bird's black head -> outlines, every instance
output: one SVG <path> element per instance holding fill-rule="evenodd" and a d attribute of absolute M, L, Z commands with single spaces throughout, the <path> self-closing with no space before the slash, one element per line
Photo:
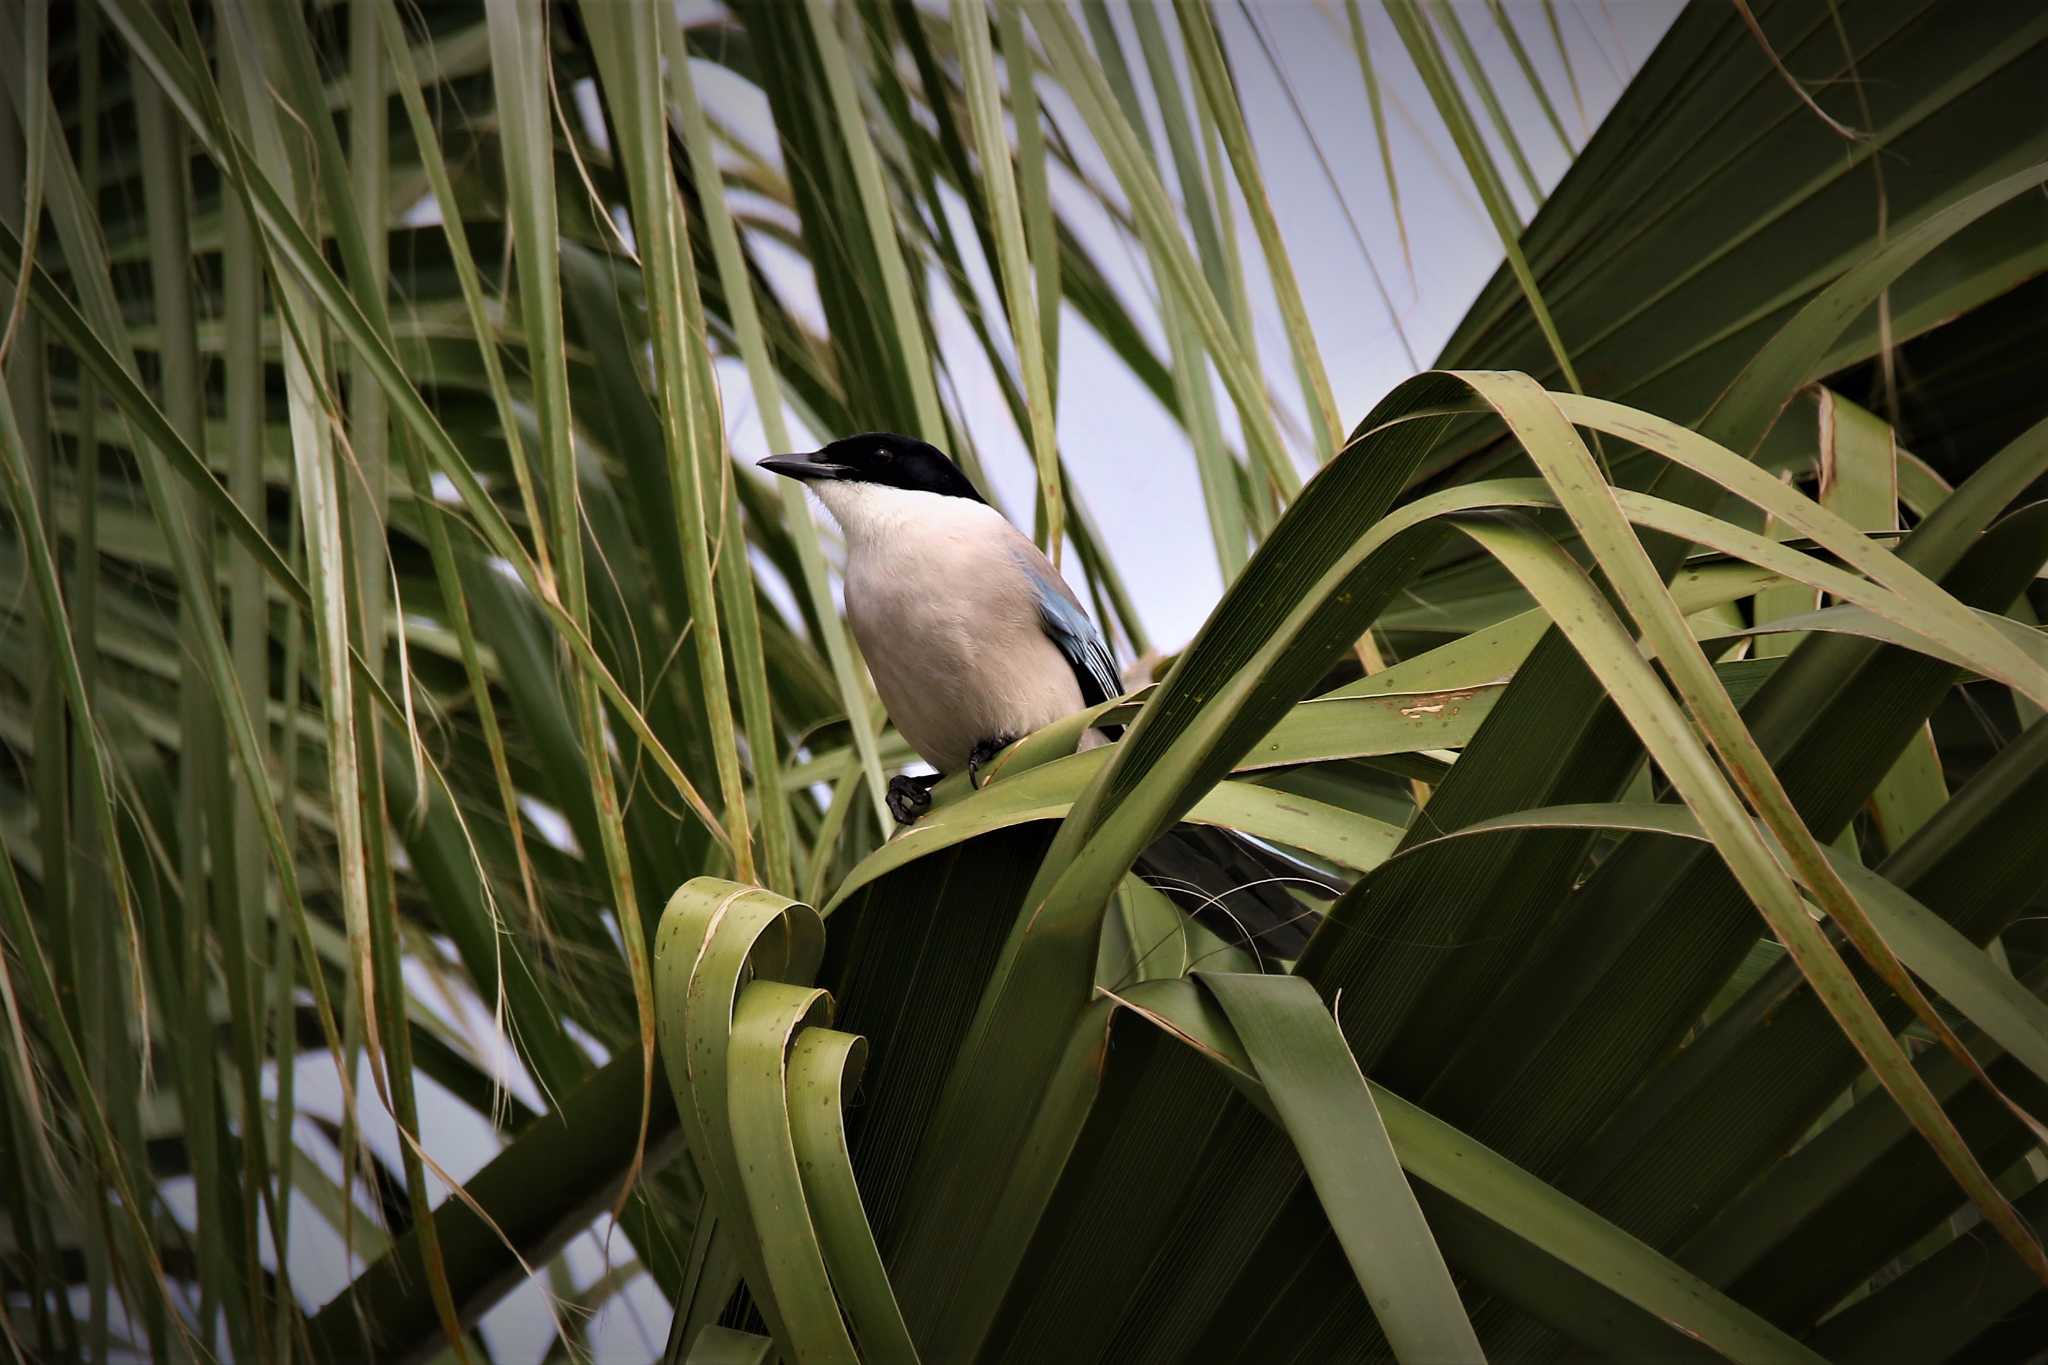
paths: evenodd
<path fill-rule="evenodd" d="M 926 442 L 897 434 L 878 432 L 845 437 L 808 454 L 774 456 L 759 462 L 760 467 L 806 482 L 833 480 L 872 484 L 913 491 L 985 501 L 958 466 L 944 453 Z"/>

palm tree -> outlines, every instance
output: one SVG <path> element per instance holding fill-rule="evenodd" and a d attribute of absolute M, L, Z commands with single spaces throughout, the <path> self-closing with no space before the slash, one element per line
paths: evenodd
<path fill-rule="evenodd" d="M 1556 8 L 1355 2 L 1324 18 L 1358 64 L 1357 127 L 1310 126 L 1320 151 L 1378 163 L 1400 237 L 1400 120 L 1433 114 L 1506 257 L 1428 372 L 1345 414 L 1304 305 L 1320 263 L 1290 256 L 1241 83 L 1266 38 L 1258 10 L 743 1 L 698 21 L 657 5 L 29 4 L 0 12 L 5 648 L 0 650 L 0 1125 L 5 1337 L 17 1358 L 388 1359 L 489 1356 L 477 1319 L 518 1283 L 544 1278 L 569 1357 L 608 1301 L 659 1295 L 677 1360 L 2021 1358 L 2048 1318 L 2046 841 L 2048 669 L 2038 628 L 2048 436 L 2039 383 L 2048 19 L 1922 0 L 1694 4 L 1681 13 L 1547 197 L 1529 160 L 1580 85 Z M 1129 727 L 1119 744 L 1075 753 L 1079 716 L 1014 745 L 982 791 L 946 783 L 913 835 L 888 838 L 882 781 L 905 760 L 833 609 L 830 545 L 800 500 L 748 472 L 730 434 L 746 407 L 764 440 L 885 427 L 937 439 L 985 480 L 1005 439 L 1029 454 L 1033 528 L 1155 683 L 1102 709 Z M 1058 438 L 1062 318 L 1099 340 L 1184 431 L 1225 591 L 1189 641 L 1153 641 Z M 1129 869 L 1153 836 L 1181 820 L 1246 830 L 1357 880 L 1293 965 L 1210 938 Z M 617 1269 L 579 1284 L 575 1249 L 596 1226 Z M 991 372 L 1004 410 L 968 412 L 958 378 Z"/>

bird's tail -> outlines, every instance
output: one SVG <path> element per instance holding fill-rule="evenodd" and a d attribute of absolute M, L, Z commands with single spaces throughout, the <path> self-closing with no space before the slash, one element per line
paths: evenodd
<path fill-rule="evenodd" d="M 1244 947 L 1262 960 L 1299 957 L 1323 912 L 1303 903 L 1296 891 L 1327 901 L 1347 890 L 1345 882 L 1246 835 L 1208 825 L 1180 824 L 1155 840 L 1138 859 L 1134 870 L 1186 912 L 1225 941 Z"/>

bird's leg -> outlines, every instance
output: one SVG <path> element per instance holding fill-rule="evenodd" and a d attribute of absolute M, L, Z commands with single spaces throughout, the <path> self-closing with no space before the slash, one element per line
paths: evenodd
<path fill-rule="evenodd" d="M 931 788 L 940 779 L 938 774 L 915 776 L 899 774 L 891 779 L 886 794 L 886 803 L 892 815 L 899 824 L 910 825 L 931 805 Z"/>
<path fill-rule="evenodd" d="M 971 788 L 978 790 L 982 785 L 979 775 L 980 768 L 995 758 L 1001 751 L 1015 740 L 1014 736 L 1005 735 L 985 738 L 977 742 L 969 754 L 968 769 Z"/>

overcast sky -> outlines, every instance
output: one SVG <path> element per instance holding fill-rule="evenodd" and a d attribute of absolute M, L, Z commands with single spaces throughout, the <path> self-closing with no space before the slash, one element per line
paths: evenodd
<path fill-rule="evenodd" d="M 1252 6 L 1263 45 L 1241 5 L 1214 9 L 1240 88 L 1267 185 L 1341 414 L 1348 426 L 1415 369 L 1426 368 L 1502 257 L 1497 237 L 1382 7 L 1362 5 L 1384 101 L 1413 266 L 1404 263 L 1360 71 L 1340 4 L 1265 0 Z M 1156 645 L 1171 651 L 1191 636 L 1219 597 L 1221 582 L 1190 448 L 1178 425 L 1071 309 L 1062 320 L 1057 421 L 1061 449 Z M 1583 104 L 1581 119 L 1539 0 L 1505 0 L 1506 11 L 1573 139 L 1569 151 L 1554 134 L 1485 3 L 1461 0 L 1454 5 L 1542 187 L 1552 187 L 1682 6 L 1675 0 L 1561 0 L 1556 8 Z M 1028 529 L 1036 480 L 1028 452 L 966 319 L 948 307 L 938 316 L 939 347 L 1002 507 Z M 1302 432 L 1300 390 L 1252 227 L 1234 199 L 1263 368 Z M 1059 196 L 1134 314 L 1149 325 L 1156 296 L 1144 261 L 1077 192 Z M 758 92 L 708 72 L 705 96 L 734 127 L 768 133 L 767 109 Z M 766 453 L 742 368 L 724 367 L 725 401 L 736 455 Z M 1084 122 L 1042 81 L 1045 103 L 1100 183 L 1115 183 L 1088 143 Z M 766 248 L 779 287 L 812 318 L 822 318 L 804 272 L 776 249 Z M 1498 143 L 1494 155 L 1525 222 L 1536 208 Z M 1143 84 L 1143 64 L 1129 14 L 1111 6 L 1129 61 Z M 979 281 L 986 314 L 1000 320 L 1004 309 L 984 276 Z M 1367 251 L 1393 297 L 1390 315 L 1373 286 Z M 1218 409 L 1234 437 L 1234 410 L 1218 389 Z M 963 217 L 958 224 L 963 242 L 975 240 Z M 1468 88 L 1473 115 L 1492 133 Z M 1167 146 L 1155 121 L 1154 144 Z"/>

